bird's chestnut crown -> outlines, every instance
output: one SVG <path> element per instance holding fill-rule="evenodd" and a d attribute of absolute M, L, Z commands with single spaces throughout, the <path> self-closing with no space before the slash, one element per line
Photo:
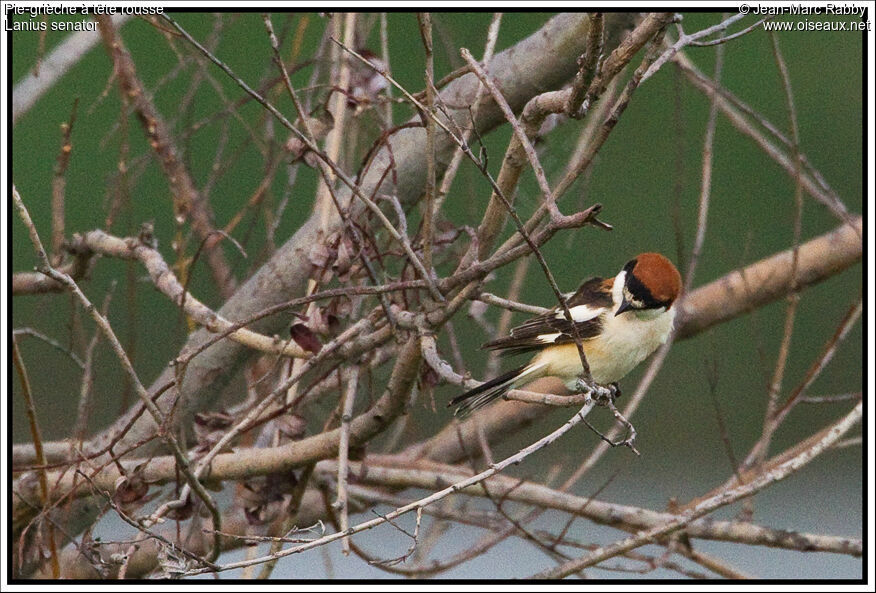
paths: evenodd
<path fill-rule="evenodd" d="M 679 296 L 682 286 L 680 274 L 672 262 L 662 255 L 657 253 L 643 253 L 628 262 L 622 270 L 626 273 L 623 291 L 623 303 L 616 315 L 630 309 L 639 310 L 657 309 L 662 308 L 668 310 Z"/>

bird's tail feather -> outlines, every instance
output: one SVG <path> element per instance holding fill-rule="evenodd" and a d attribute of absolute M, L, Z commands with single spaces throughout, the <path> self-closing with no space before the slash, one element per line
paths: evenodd
<path fill-rule="evenodd" d="M 453 415 L 462 418 L 466 417 L 472 412 L 488 404 L 494 400 L 502 396 L 510 390 L 538 378 L 543 365 L 524 365 L 488 381 L 481 385 L 455 398 L 449 402 L 448 406 L 458 406 Z"/>

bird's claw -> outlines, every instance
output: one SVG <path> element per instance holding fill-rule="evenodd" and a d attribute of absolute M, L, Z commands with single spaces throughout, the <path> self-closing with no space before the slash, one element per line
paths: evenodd
<path fill-rule="evenodd" d="M 622 394 L 621 390 L 617 382 L 613 382 L 608 386 L 611 392 L 612 402 L 619 398 Z"/>

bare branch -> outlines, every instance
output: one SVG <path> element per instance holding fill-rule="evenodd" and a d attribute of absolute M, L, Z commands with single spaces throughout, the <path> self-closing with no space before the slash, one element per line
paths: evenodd
<path fill-rule="evenodd" d="M 12 121 L 13 125 L 36 104 L 40 97 L 53 87 L 58 80 L 71 68 L 91 49 L 100 42 L 100 36 L 93 31 L 80 31 L 71 34 L 55 47 L 41 62 L 38 75 L 31 71 L 21 80 L 16 83 L 12 95 Z M 114 27 L 119 28 L 133 16 L 129 14 L 115 14 L 111 16 Z"/>
<path fill-rule="evenodd" d="M 718 323 L 724 322 L 783 297 L 794 287 L 803 288 L 839 273 L 860 260 L 862 253 L 862 242 L 863 222 L 861 217 L 856 217 L 851 224 L 844 224 L 834 230 L 799 245 L 797 278 L 790 277 L 794 255 L 793 248 L 751 264 L 742 270 L 731 273 L 695 290 L 683 301 L 677 322 L 679 340 L 690 337 Z"/>
<path fill-rule="evenodd" d="M 106 49 L 115 64 L 115 71 L 124 99 L 131 101 L 140 119 L 147 137 L 167 178 L 174 197 L 174 216 L 178 224 L 189 219 L 193 229 L 202 240 L 207 239 L 214 229 L 213 221 L 214 217 L 209 203 L 196 189 L 194 182 L 184 164 L 167 125 L 155 107 L 138 77 L 133 60 L 119 37 L 110 16 L 96 16 Z M 207 257 L 216 285 L 225 297 L 230 296 L 235 286 L 235 280 L 221 250 L 215 248 L 207 250 Z"/>
<path fill-rule="evenodd" d="M 368 530 L 392 520 L 408 512 L 416 511 L 463 489 L 478 483 L 500 472 L 508 466 L 518 463 L 534 452 L 550 445 L 582 420 L 589 410 L 590 406 L 585 406 L 561 427 L 534 443 L 477 475 L 468 478 L 376 519 L 364 522 L 343 532 L 337 532 L 314 541 L 281 551 L 271 557 L 264 557 L 223 565 L 220 570 L 228 570 L 265 562 L 275 558 L 280 558 L 306 551 L 356 533 Z M 191 575 L 204 573 L 208 571 L 197 570 L 189 571 Z"/>
<path fill-rule="evenodd" d="M 862 415 L 862 403 L 859 403 L 849 414 L 833 425 L 824 437 L 807 449 L 772 470 L 761 475 L 744 485 L 721 492 L 699 504 L 672 520 L 618 542 L 599 549 L 587 555 L 564 564 L 558 567 L 537 573 L 533 578 L 546 579 L 562 578 L 589 566 L 593 566 L 607 559 L 653 542 L 660 538 L 688 525 L 693 521 L 717 509 L 752 495 L 768 486 L 793 474 L 823 452 L 828 449 L 859 421 Z"/>

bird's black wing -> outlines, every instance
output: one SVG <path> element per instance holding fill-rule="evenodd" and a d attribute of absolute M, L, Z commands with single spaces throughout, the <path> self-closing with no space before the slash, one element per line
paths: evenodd
<path fill-rule="evenodd" d="M 532 318 L 512 329 L 508 336 L 483 344 L 482 349 L 503 350 L 502 354 L 512 355 L 535 351 L 548 345 L 574 343 L 576 330 L 579 337 L 584 340 L 597 336 L 601 332 L 603 315 L 611 310 L 613 303 L 611 292 L 612 279 L 606 279 L 595 277 L 584 282 L 566 302 L 574 321 L 570 323 L 561 307 L 556 307 L 545 313 Z"/>

